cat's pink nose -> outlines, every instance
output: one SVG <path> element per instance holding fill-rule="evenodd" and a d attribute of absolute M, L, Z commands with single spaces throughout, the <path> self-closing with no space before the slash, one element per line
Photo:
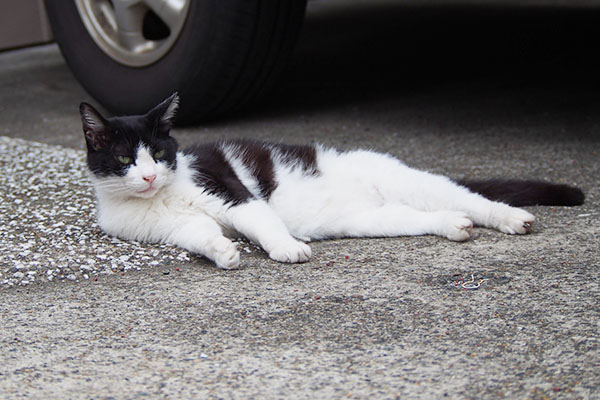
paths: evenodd
<path fill-rule="evenodd" d="M 151 184 L 155 181 L 156 177 L 156 175 L 149 175 L 147 176 L 142 176 L 143 180 Z"/>

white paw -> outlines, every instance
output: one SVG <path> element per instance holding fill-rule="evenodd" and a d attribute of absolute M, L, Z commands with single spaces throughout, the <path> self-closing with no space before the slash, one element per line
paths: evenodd
<path fill-rule="evenodd" d="M 287 263 L 296 263 L 308 261 L 312 255 L 311 248 L 306 244 L 294 239 L 277 244 L 269 253 L 269 257 L 276 261 Z"/>
<path fill-rule="evenodd" d="M 218 267 L 222 269 L 234 269 L 238 267 L 240 262 L 240 255 L 237 250 L 236 245 L 230 240 L 224 237 L 219 237 L 214 240 L 212 244 L 212 258 Z"/>
<path fill-rule="evenodd" d="M 501 218 L 498 227 L 499 231 L 509 234 L 524 234 L 529 233 L 536 217 L 523 209 L 510 207 Z"/>
<path fill-rule="evenodd" d="M 445 216 L 443 222 L 444 226 L 443 233 L 444 236 L 453 241 L 464 241 L 469 239 L 471 235 L 473 227 L 473 223 L 469 218 L 467 214 L 460 212 L 448 212 Z"/>

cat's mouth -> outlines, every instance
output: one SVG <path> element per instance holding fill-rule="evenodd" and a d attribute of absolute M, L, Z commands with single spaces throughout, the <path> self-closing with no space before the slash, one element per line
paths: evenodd
<path fill-rule="evenodd" d="M 157 190 L 158 190 L 158 188 L 154 186 L 152 184 L 148 186 L 149 187 L 145 189 L 140 191 L 137 191 L 138 194 L 149 194 Z"/>

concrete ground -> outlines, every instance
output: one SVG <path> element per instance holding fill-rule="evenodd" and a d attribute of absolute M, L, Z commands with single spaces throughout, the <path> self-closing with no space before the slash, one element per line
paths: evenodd
<path fill-rule="evenodd" d="M 297 143 L 318 142 L 342 148 L 367 147 L 392 153 L 414 166 L 454 177 L 531 177 L 576 185 L 586 191 L 586 204 L 580 207 L 530 207 L 539 218 L 531 235 L 515 237 L 479 227 L 467 243 L 453 243 L 437 237 L 341 240 L 312 243 L 314 259 L 301 265 L 278 265 L 249 243 L 240 243 L 243 259 L 240 270 L 224 271 L 177 248 L 119 241 L 104 236 L 95 225 L 93 193 L 85 174 L 83 144 L 77 108 L 80 101 L 93 102 L 73 78 L 55 45 L 0 53 L 0 61 L 0 391 L 2 399 L 267 398 L 461 398 L 600 399 L 599 317 L 600 115 L 598 84 L 599 11 L 591 9 L 450 6 L 421 7 L 403 3 L 362 7 L 333 2 L 312 2 L 295 58 L 278 91 L 263 104 L 242 115 L 206 125 L 178 129 L 174 134 L 182 144 L 238 136 Z M 478 290 L 461 289 L 460 281 L 475 279 L 487 279 Z"/>

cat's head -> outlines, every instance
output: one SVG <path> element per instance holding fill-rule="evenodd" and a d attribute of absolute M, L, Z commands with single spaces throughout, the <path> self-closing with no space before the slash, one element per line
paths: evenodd
<path fill-rule="evenodd" d="M 87 163 L 97 190 L 114 196 L 148 198 L 152 197 L 169 182 L 177 166 L 176 162 L 177 142 L 169 135 L 173 119 L 178 106 L 178 97 L 175 93 L 144 115 L 105 118 L 89 104 L 83 103 L 79 106 L 87 148 Z"/>

